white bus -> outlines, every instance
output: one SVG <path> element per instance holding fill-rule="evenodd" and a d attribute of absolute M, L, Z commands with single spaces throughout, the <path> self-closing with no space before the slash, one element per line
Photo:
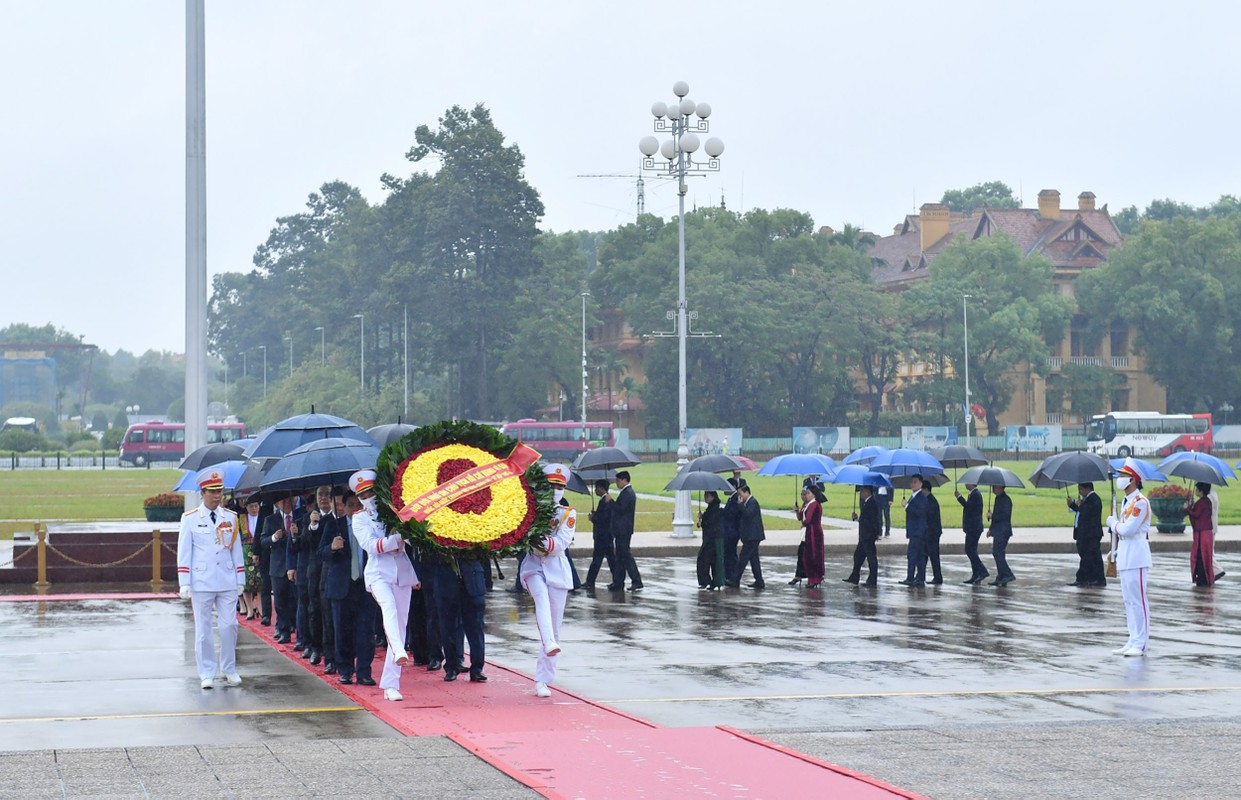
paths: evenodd
<path fill-rule="evenodd" d="M 1155 412 L 1113 412 L 1092 417 L 1086 428 L 1087 450 L 1106 457 L 1151 456 L 1166 456 L 1175 452 L 1194 451 L 1210 453 L 1213 446 L 1211 414 L 1163 414 Z"/>

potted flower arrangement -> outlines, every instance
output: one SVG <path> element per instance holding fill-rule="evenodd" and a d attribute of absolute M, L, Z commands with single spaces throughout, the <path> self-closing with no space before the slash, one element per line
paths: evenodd
<path fill-rule="evenodd" d="M 1185 529 L 1185 520 L 1187 513 L 1183 505 L 1192 498 L 1192 494 L 1187 487 L 1177 484 L 1168 483 L 1158 487 L 1147 493 L 1151 508 L 1157 520 L 1157 530 L 1161 533 L 1183 533 Z"/>
<path fill-rule="evenodd" d="M 147 520 L 154 522 L 175 522 L 180 520 L 185 510 L 185 499 L 183 495 L 175 493 L 165 493 L 146 498 L 143 504 L 144 512 Z"/>

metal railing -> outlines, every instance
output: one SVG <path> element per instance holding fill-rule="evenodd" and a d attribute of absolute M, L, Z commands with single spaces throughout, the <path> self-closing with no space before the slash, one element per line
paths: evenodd
<path fill-rule="evenodd" d="M 48 553 L 52 553 L 75 567 L 104 570 L 113 568 L 134 561 L 150 549 L 151 578 L 149 582 L 153 593 L 162 592 L 166 583 L 161 577 L 163 551 L 171 553 L 175 561 L 176 548 L 161 542 L 161 529 L 151 530 L 151 539 L 126 555 L 108 562 L 101 563 L 89 562 L 70 555 L 49 542 L 47 525 L 36 521 L 34 531 L 36 539 L 34 546 L 15 556 L 6 567 L 14 567 L 33 552 L 36 556 L 36 580 L 33 586 L 38 594 L 46 593 L 52 584 L 49 579 Z"/>

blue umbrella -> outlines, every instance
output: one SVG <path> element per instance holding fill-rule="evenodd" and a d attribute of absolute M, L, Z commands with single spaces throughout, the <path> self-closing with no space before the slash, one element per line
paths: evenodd
<path fill-rule="evenodd" d="M 856 449 L 843 459 L 842 464 L 870 464 L 875 458 L 884 453 L 889 449 L 878 445 L 871 445 Z"/>
<path fill-rule="evenodd" d="M 1238 476 L 1231 466 L 1223 460 L 1211 454 L 1189 451 L 1182 451 L 1170 455 L 1157 464 L 1156 468 L 1163 471 L 1172 464 L 1178 461 L 1193 461 L 1205 463 L 1215 468 L 1222 477 L 1236 479 Z"/>
<path fill-rule="evenodd" d="M 870 464 L 870 468 L 874 471 L 880 472 L 890 476 L 901 476 L 943 474 L 944 469 L 941 463 L 928 452 L 904 448 L 899 448 L 880 454 Z"/>
<path fill-rule="evenodd" d="M 174 487 L 172 492 L 191 491 L 198 491 L 198 477 L 207 469 L 215 469 L 221 471 L 224 477 L 224 487 L 226 491 L 235 490 L 239 479 L 250 465 L 248 461 L 230 461 L 206 467 L 202 470 L 186 472 Z"/>
<path fill-rule="evenodd" d="M 380 449 L 372 443 L 343 438 L 331 438 L 312 441 L 289 452 L 273 464 L 261 481 L 259 488 L 264 492 L 302 490 L 326 484 L 342 483 L 358 470 L 374 468 L 380 453 Z"/>
<path fill-rule="evenodd" d="M 1116 474 L 1127 463 L 1131 465 L 1140 475 L 1143 482 L 1152 481 L 1167 481 L 1167 476 L 1158 470 L 1156 466 L 1146 461 L 1134 458 L 1118 458 L 1109 460 L 1109 465 Z"/>
<path fill-rule="evenodd" d="M 765 464 L 756 474 L 763 476 L 796 475 L 819 475 L 829 479 L 836 472 L 836 464 L 834 460 L 822 454 L 808 453 L 806 454 L 787 454 L 776 456 Z"/>
<path fill-rule="evenodd" d="M 282 457 L 299 447 L 313 441 L 336 438 L 359 441 L 373 446 L 374 442 L 366 431 L 351 421 L 330 415 L 311 413 L 285 419 L 257 436 L 253 445 L 246 450 L 246 455 L 254 459 Z"/>
<path fill-rule="evenodd" d="M 892 482 L 886 475 L 871 470 L 864 464 L 846 464 L 839 467 L 829 482 L 837 484 L 860 486 L 885 487 L 892 488 Z"/>

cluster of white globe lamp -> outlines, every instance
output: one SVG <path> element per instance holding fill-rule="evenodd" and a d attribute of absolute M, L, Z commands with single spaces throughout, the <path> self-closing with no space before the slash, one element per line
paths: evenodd
<path fill-rule="evenodd" d="M 689 89 L 687 82 L 679 81 L 673 85 L 673 92 L 678 99 L 670 104 L 659 101 L 652 104 L 653 128 L 656 133 L 669 133 L 672 137 L 661 144 L 655 136 L 642 137 L 638 146 L 644 157 L 641 169 L 660 173 L 678 179 L 679 213 L 678 218 L 679 240 L 679 287 L 676 317 L 678 346 L 679 384 L 678 389 L 679 435 L 677 454 L 677 467 L 683 467 L 688 461 L 686 379 L 686 338 L 688 330 L 688 314 L 686 296 L 685 235 L 686 175 L 701 175 L 720 170 L 719 156 L 724 152 L 724 144 L 721 139 L 713 137 L 702 143 L 698 135 L 709 131 L 708 118 L 713 110 L 708 103 L 696 103 L 688 97 Z M 678 491 L 676 495 L 672 528 L 674 538 L 690 538 L 694 536 L 689 491 Z M 701 146 L 709 160 L 694 162 L 692 156 Z M 654 158 L 657 153 L 667 160 L 667 164 L 658 164 Z"/>

